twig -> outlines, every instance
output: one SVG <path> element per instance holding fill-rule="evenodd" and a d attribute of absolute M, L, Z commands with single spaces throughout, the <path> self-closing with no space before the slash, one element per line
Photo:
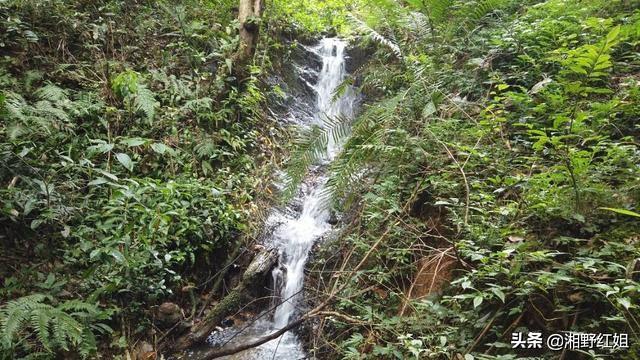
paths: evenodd
<path fill-rule="evenodd" d="M 469 353 L 477 346 L 480 341 L 486 334 L 497 317 L 499 313 L 497 310 L 492 318 L 483 329 L 481 333 L 477 336 L 473 343 L 465 350 L 464 354 L 468 354 Z"/>
<path fill-rule="evenodd" d="M 367 322 L 354 318 L 345 314 L 340 313 L 333 311 L 322 311 L 318 313 L 318 315 L 323 316 L 331 316 L 343 319 L 343 320 L 356 324 L 368 324 Z"/>

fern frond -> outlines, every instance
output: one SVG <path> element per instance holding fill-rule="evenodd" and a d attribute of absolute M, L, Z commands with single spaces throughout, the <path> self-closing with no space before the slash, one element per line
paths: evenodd
<path fill-rule="evenodd" d="M 2 348 L 10 349 L 21 342 L 16 339 L 24 339 L 29 337 L 29 333 L 35 336 L 40 345 L 49 353 L 53 353 L 60 348 L 68 352 L 71 348 L 78 348 L 80 353 L 85 356 L 95 351 L 95 338 L 91 332 L 90 321 L 95 321 L 100 312 L 96 306 L 77 300 L 70 300 L 56 307 L 45 302 L 53 300 L 49 296 L 36 294 L 9 301 L 0 311 L 0 336 Z"/>
<path fill-rule="evenodd" d="M 48 101 L 53 103 L 60 102 L 68 101 L 68 95 L 67 91 L 66 91 L 61 88 L 53 84 L 49 84 L 45 86 L 36 90 L 35 95 L 38 99 Z"/>
<path fill-rule="evenodd" d="M 407 0 L 407 3 L 413 7 L 426 15 L 433 24 L 437 24 L 445 21 L 447 16 L 450 12 L 454 4 L 454 0 L 431 0 L 427 1 L 421 0 Z"/>
<path fill-rule="evenodd" d="M 335 103 L 336 102 L 342 97 L 350 90 L 352 89 L 353 83 L 353 78 L 351 77 L 347 77 L 333 90 L 332 94 L 332 98 L 331 101 Z"/>
<path fill-rule="evenodd" d="M 456 16 L 463 20 L 464 27 L 470 27 L 474 25 L 486 16 L 502 7 L 506 4 L 506 0 L 479 0 L 471 2 L 465 6 L 459 9 Z"/>
<path fill-rule="evenodd" d="M 204 159 L 211 159 L 215 157 L 219 152 L 218 146 L 213 139 L 203 139 L 197 143 L 194 148 L 194 152 L 198 155 L 199 158 Z"/>
<path fill-rule="evenodd" d="M 41 100 L 36 103 L 33 108 L 34 112 L 34 118 L 40 125 L 44 127 L 48 127 L 51 123 L 51 118 L 54 118 L 60 121 L 65 122 L 69 122 L 70 118 L 66 111 L 56 106 L 51 102 L 47 100 Z"/>
<path fill-rule="evenodd" d="M 432 22 L 437 23 L 441 23 L 447 21 L 447 16 L 451 11 L 455 0 L 430 0 L 428 2 L 429 12 L 429 16 Z"/>
<path fill-rule="evenodd" d="M 12 92 L 6 94 L 4 106 L 5 110 L 10 118 L 24 120 L 26 116 L 24 112 L 27 108 L 27 104 L 25 99 L 19 94 Z"/>
<path fill-rule="evenodd" d="M 292 197 L 300 184 L 301 184 L 310 166 L 325 156 L 328 139 L 327 132 L 319 126 L 313 126 L 302 131 L 294 143 L 295 148 L 288 166 L 285 181 L 284 198 L 288 199 Z"/>
<path fill-rule="evenodd" d="M 86 327 L 82 333 L 82 339 L 78 347 L 79 354 L 84 358 L 88 357 L 94 352 L 97 347 L 97 343 L 95 335 L 88 329 Z"/>
<path fill-rule="evenodd" d="M 407 150 L 401 147 L 388 144 L 387 140 L 395 131 L 398 126 L 396 109 L 403 96 L 398 95 L 370 108 L 357 119 L 352 126 L 350 138 L 344 145 L 344 149 L 338 158 L 334 160 L 329 170 L 330 176 L 326 186 L 327 191 L 333 199 L 343 198 L 347 199 L 353 194 L 358 192 L 358 184 L 372 168 L 382 163 L 389 161 L 391 157 Z"/>
<path fill-rule="evenodd" d="M 26 321 L 29 319 L 31 310 L 37 307 L 43 301 L 49 297 L 41 294 L 35 294 L 27 296 L 8 302 L 6 306 L 2 309 L 0 309 L 0 327 L 2 342 L 5 347 L 10 348 L 14 339 Z"/>
<path fill-rule="evenodd" d="M 39 311 L 33 311 L 32 316 L 31 323 L 36 324 L 35 328 L 38 339 L 42 344 L 48 351 L 52 351 L 53 347 L 49 339 L 50 339 L 49 324 L 51 319 L 51 315 L 48 311 L 48 308 L 45 307 L 40 309 Z"/>
<path fill-rule="evenodd" d="M 185 105 L 182 108 L 196 113 L 202 111 L 211 110 L 213 103 L 213 99 L 208 97 L 202 97 L 204 98 L 199 98 L 186 101 Z"/>
<path fill-rule="evenodd" d="M 400 48 L 396 43 L 385 37 L 369 26 L 361 20 L 356 17 L 352 15 L 349 15 L 349 19 L 356 25 L 357 29 L 364 33 L 380 44 L 390 49 L 397 58 L 402 59 L 403 57 L 402 52 Z"/>
<path fill-rule="evenodd" d="M 284 198 L 287 199 L 294 195 L 295 191 L 302 182 L 309 169 L 312 165 L 324 160 L 327 156 L 327 147 L 331 138 L 334 144 L 338 144 L 350 135 L 351 121 L 348 117 L 342 116 L 330 117 L 325 115 L 323 126 L 316 126 L 303 130 L 295 141 L 295 149 L 293 153 L 287 170 L 285 183 Z"/>
<path fill-rule="evenodd" d="M 155 110 L 157 103 L 155 98 L 155 94 L 150 89 L 143 85 L 140 85 L 135 95 L 134 106 L 136 111 L 139 111 L 145 114 L 148 122 L 151 123 L 155 116 Z"/>

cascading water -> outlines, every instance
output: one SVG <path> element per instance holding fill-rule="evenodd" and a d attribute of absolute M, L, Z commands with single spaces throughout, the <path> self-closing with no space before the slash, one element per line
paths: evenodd
<path fill-rule="evenodd" d="M 316 103 L 318 112 L 316 118 L 318 125 L 324 126 L 328 120 L 333 120 L 338 117 L 352 118 L 353 114 L 355 97 L 350 87 L 338 99 L 334 99 L 334 92 L 343 81 L 346 75 L 345 54 L 345 43 L 339 39 L 331 38 L 325 38 L 320 42 L 318 54 L 322 57 L 323 65 L 318 82 L 315 87 L 317 95 L 317 101 Z M 327 155 L 330 160 L 337 154 L 339 147 L 334 141 L 333 137 L 329 136 L 327 148 Z"/>
<path fill-rule="evenodd" d="M 277 224 L 272 235 L 265 245 L 277 248 L 280 254 L 280 266 L 273 270 L 273 276 L 277 302 L 272 321 L 266 320 L 259 320 L 239 335 L 235 334 L 232 342 L 236 343 L 264 336 L 287 325 L 295 315 L 302 295 L 305 266 L 314 243 L 332 228 L 329 222 L 329 210 L 321 197 L 326 180 L 324 173 L 326 166 L 339 150 L 339 145 L 329 136 L 325 159 L 313 169 L 312 174 L 303 185 L 301 204 L 303 209 L 292 216 L 276 210 L 269 219 L 268 223 Z M 322 68 L 319 74 L 317 83 L 313 87 L 316 93 L 315 125 L 325 126 L 328 120 L 338 117 L 352 117 L 355 97 L 350 89 L 344 92 L 338 99 L 334 99 L 334 91 L 343 81 L 346 75 L 345 64 L 345 44 L 342 40 L 334 38 L 324 38 L 317 46 L 310 49 L 322 59 Z M 258 347 L 226 358 L 228 359 L 297 359 L 307 357 L 300 342 L 293 333 L 287 332 L 279 338 Z"/>
<path fill-rule="evenodd" d="M 329 212 L 321 198 L 324 185 L 326 179 L 321 176 L 311 186 L 304 198 L 302 211 L 297 219 L 288 219 L 275 233 L 274 240 L 281 253 L 281 263 L 284 270 L 276 269 L 274 274 L 283 277 L 283 285 L 279 296 L 283 303 L 277 307 L 274 316 L 274 323 L 277 328 L 281 328 L 287 324 L 294 310 L 303 286 L 304 269 L 310 251 L 315 241 L 330 229 L 329 218 Z M 346 76 L 345 67 L 345 42 L 334 38 L 324 38 L 316 49 L 316 53 L 322 58 L 323 66 L 318 78 L 318 82 L 314 87 L 317 94 L 317 115 L 314 121 L 319 125 L 324 126 L 327 121 L 339 116 L 346 117 L 352 117 L 354 98 L 349 90 L 337 99 L 333 99 L 333 92 L 342 82 Z M 329 136 L 326 152 L 326 159 L 330 161 L 336 155 L 339 145 L 334 143 L 333 137 Z"/>

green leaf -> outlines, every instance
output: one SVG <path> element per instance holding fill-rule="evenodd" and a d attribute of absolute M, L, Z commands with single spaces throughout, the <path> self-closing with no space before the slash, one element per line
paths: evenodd
<path fill-rule="evenodd" d="M 619 298 L 618 297 L 617 302 L 621 305 L 626 309 L 628 310 L 631 306 L 631 302 L 630 298 L 626 297 L 624 298 Z"/>
<path fill-rule="evenodd" d="M 233 63 L 231 59 L 227 58 L 226 57 L 225 62 L 229 72 L 230 74 L 232 71 Z"/>
<path fill-rule="evenodd" d="M 41 219 L 36 219 L 31 222 L 30 227 L 33 230 L 35 230 L 45 221 Z"/>
<path fill-rule="evenodd" d="M 610 44 L 614 43 L 620 33 L 621 28 L 619 24 L 618 26 L 614 27 L 607 35 L 606 37 L 606 41 L 609 45 Z"/>
<path fill-rule="evenodd" d="M 91 260 L 98 256 L 99 254 L 100 256 L 101 250 L 99 249 L 96 249 L 92 250 L 90 254 L 90 258 Z"/>
<path fill-rule="evenodd" d="M 616 208 L 601 207 L 598 209 L 606 210 L 614 212 L 625 215 L 636 217 L 640 218 L 640 213 L 624 209 Z"/>
<path fill-rule="evenodd" d="M 474 298 L 473 303 L 474 308 L 476 308 L 482 304 L 483 300 L 483 299 L 482 295 L 478 295 Z"/>
<path fill-rule="evenodd" d="M 505 300 L 505 295 L 503 291 L 498 288 L 494 288 L 496 287 L 490 289 L 504 304 Z"/>
<path fill-rule="evenodd" d="M 95 170 L 113 181 L 118 181 L 118 177 L 117 176 L 106 171 L 101 169 L 95 169 Z"/>
<path fill-rule="evenodd" d="M 170 149 L 169 147 L 161 143 L 153 143 L 151 146 L 152 150 L 157 153 L 162 155 L 163 154 L 168 150 Z"/>
<path fill-rule="evenodd" d="M 125 138 L 127 139 L 122 139 L 120 142 L 125 145 L 129 147 L 134 147 L 142 145 L 146 143 L 148 141 L 147 140 L 140 138 Z"/>
<path fill-rule="evenodd" d="M 102 177 L 100 177 L 96 179 L 89 182 L 88 185 L 91 186 L 104 184 L 108 182 L 109 181 Z"/>
<path fill-rule="evenodd" d="M 115 249 L 112 249 L 109 254 L 114 257 L 117 262 L 119 263 L 123 263 L 125 260 L 124 256 L 119 250 Z"/>
<path fill-rule="evenodd" d="M 116 156 L 117 160 L 126 168 L 130 171 L 133 171 L 133 163 L 130 157 L 126 154 L 122 153 L 117 153 Z"/>
<path fill-rule="evenodd" d="M 424 108 L 422 113 L 422 117 L 427 118 L 433 114 L 437 111 L 435 104 L 431 101 L 427 103 L 427 104 Z"/>
<path fill-rule="evenodd" d="M 88 147 L 87 151 L 91 152 L 106 153 L 110 151 L 114 148 L 114 144 L 103 143 L 105 144 L 100 144 Z"/>

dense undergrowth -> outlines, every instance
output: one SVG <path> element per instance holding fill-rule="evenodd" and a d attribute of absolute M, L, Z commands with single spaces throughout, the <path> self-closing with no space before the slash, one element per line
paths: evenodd
<path fill-rule="evenodd" d="M 238 46 L 235 1 L 182 0 L 177 2 L 133 1 L 0 0 L 0 358 L 121 358 L 140 339 L 162 343 L 165 331 L 155 319 L 157 305 L 168 300 L 183 305 L 185 322 L 196 319 L 204 302 L 199 296 L 218 284 L 219 274 L 260 224 L 256 202 L 271 181 L 272 167 L 289 148 L 264 110 L 282 91 L 262 81 L 288 59 L 289 46 L 277 39 L 311 39 L 327 32 L 348 36 L 357 47 L 378 50 L 336 93 L 353 84 L 367 97 L 355 121 L 335 119 L 326 130 L 314 129 L 298 142 L 289 160 L 292 190 L 331 136 L 347 137 L 343 152 L 331 166 L 330 191 L 342 216 L 341 235 L 321 247 L 309 269 L 308 299 L 322 299 L 333 289 L 343 289 L 310 334 L 311 353 L 320 358 L 387 359 L 397 358 L 512 359 L 525 357 L 637 359 L 640 355 L 640 233 L 640 162 L 638 117 L 640 113 L 640 4 L 633 0 L 546 1 L 472 0 L 268 1 L 264 17 L 256 22 L 264 29 L 254 59 L 239 70 L 232 57 Z M 512 332 L 628 333 L 630 349 L 563 351 L 511 348 Z"/>
<path fill-rule="evenodd" d="M 353 21 L 353 29 L 379 46 L 372 60 L 353 75 L 369 99 L 352 128 L 342 154 L 332 166 L 331 192 L 345 214 L 345 227 L 339 239 L 324 246 L 310 272 L 317 281 L 313 287 L 321 298 L 342 281 L 349 282 L 333 308 L 339 313 L 323 320 L 313 339 L 318 356 L 361 359 L 402 358 L 511 359 L 526 357 L 636 359 L 640 354 L 639 211 L 640 197 L 640 154 L 638 146 L 640 12 L 636 1 L 406 1 L 405 5 L 383 0 Z M 512 333 L 540 332 L 546 335 L 564 332 L 628 334 L 628 347 L 619 350 L 587 348 L 551 352 L 544 343 L 541 349 L 513 349 Z M 318 143 L 305 138 L 300 153 L 312 160 Z M 345 131 L 345 123 L 336 122 L 323 136 L 338 136 Z M 324 274 L 333 267 L 342 271 L 320 280 L 315 274 Z"/>
<path fill-rule="evenodd" d="M 157 342 L 163 333 L 154 331 L 156 306 L 165 300 L 184 304 L 187 319 L 192 319 L 200 296 L 216 282 L 216 275 L 255 224 L 247 217 L 256 210 L 252 200 L 268 177 L 261 174 L 261 159 L 271 151 L 268 119 L 263 116 L 265 93 L 258 86 L 269 61 L 265 50 L 256 55 L 256 64 L 237 72 L 231 59 L 238 44 L 233 2 L 188 1 L 172 2 L 138 1 L 41 1 L 15 0 L 0 2 L 0 252 L 1 301 L 5 306 L 0 311 L 0 358 L 75 356 L 113 358 L 142 338 Z"/>

